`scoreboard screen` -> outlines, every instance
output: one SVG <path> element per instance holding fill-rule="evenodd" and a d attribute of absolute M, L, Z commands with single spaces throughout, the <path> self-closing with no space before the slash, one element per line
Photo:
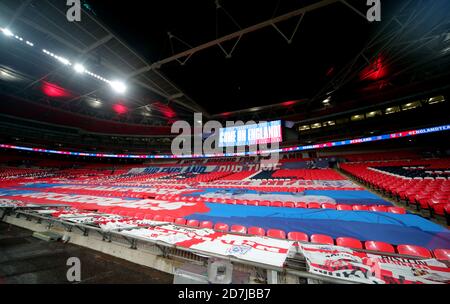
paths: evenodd
<path fill-rule="evenodd" d="M 219 147 L 240 146 L 245 146 L 282 142 L 282 125 L 280 120 L 276 120 L 278 121 L 264 122 L 250 125 L 236 126 L 219 129 Z"/>

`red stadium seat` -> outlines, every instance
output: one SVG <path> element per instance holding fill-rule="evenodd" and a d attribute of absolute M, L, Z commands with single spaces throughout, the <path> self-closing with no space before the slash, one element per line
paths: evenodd
<path fill-rule="evenodd" d="M 175 218 L 171 216 L 164 216 L 163 221 L 166 222 L 173 223 L 175 220 Z"/>
<path fill-rule="evenodd" d="M 252 200 L 251 200 L 246 204 L 249 206 L 258 206 L 258 201 Z"/>
<path fill-rule="evenodd" d="M 308 235 L 304 233 L 300 232 L 289 232 L 288 235 L 288 239 L 290 240 L 297 241 L 308 242 Z"/>
<path fill-rule="evenodd" d="M 391 253 L 395 253 L 395 251 L 394 247 L 390 244 L 382 242 L 374 241 L 366 241 L 364 245 L 365 245 L 365 249 L 368 250 L 384 252 Z"/>
<path fill-rule="evenodd" d="M 176 218 L 174 223 L 178 225 L 186 225 L 186 220 L 183 218 Z"/>
<path fill-rule="evenodd" d="M 345 237 L 340 237 L 336 239 L 336 245 L 350 248 L 359 249 L 363 249 L 362 243 L 358 240 L 353 238 Z"/>
<path fill-rule="evenodd" d="M 388 212 L 398 214 L 406 214 L 406 210 L 404 208 L 398 207 L 388 207 Z"/>
<path fill-rule="evenodd" d="M 140 220 L 144 219 L 145 216 L 144 213 L 137 213 L 136 212 L 135 217 Z"/>
<path fill-rule="evenodd" d="M 324 203 L 320 206 L 324 209 L 336 209 L 336 205 L 334 204 L 326 203 Z"/>
<path fill-rule="evenodd" d="M 280 201 L 273 201 L 275 202 L 271 202 L 270 205 L 272 207 L 282 207 L 283 205 L 284 204 Z"/>
<path fill-rule="evenodd" d="M 264 236 L 265 234 L 265 230 L 263 228 L 259 227 L 249 227 L 247 233 L 251 235 L 253 235 Z"/>
<path fill-rule="evenodd" d="M 419 246 L 411 245 L 398 245 L 397 248 L 398 253 L 401 254 L 426 258 L 432 258 L 432 256 L 429 250 L 425 248 Z"/>
<path fill-rule="evenodd" d="M 214 230 L 222 231 L 227 232 L 228 232 L 229 228 L 230 227 L 226 224 L 222 223 L 216 223 L 214 226 Z"/>
<path fill-rule="evenodd" d="M 320 209 L 321 207 L 320 203 L 314 202 L 310 202 L 312 203 L 308 203 L 307 205 L 309 209 Z"/>
<path fill-rule="evenodd" d="M 337 210 L 341 210 L 341 211 L 345 210 L 349 211 L 353 210 L 353 209 L 351 205 L 340 204 L 339 203 L 336 207 Z"/>
<path fill-rule="evenodd" d="M 146 214 L 144 217 L 144 219 L 149 220 L 153 220 L 154 216 L 153 214 Z"/>
<path fill-rule="evenodd" d="M 307 208 L 307 204 L 304 202 L 296 202 L 295 205 L 296 208 Z"/>
<path fill-rule="evenodd" d="M 450 249 L 435 249 L 433 252 L 436 259 L 446 261 L 450 261 Z"/>
<path fill-rule="evenodd" d="M 293 202 L 287 201 L 289 202 L 284 202 L 283 205 L 283 207 L 291 208 L 295 208 L 295 203 Z"/>
<path fill-rule="evenodd" d="M 269 229 L 267 232 L 267 236 L 270 237 L 274 238 L 285 239 L 286 237 L 286 233 L 284 231 L 275 229 Z"/>
<path fill-rule="evenodd" d="M 270 206 L 270 201 L 264 200 L 266 201 L 260 201 L 258 204 L 258 206 Z"/>
<path fill-rule="evenodd" d="M 334 241 L 333 240 L 330 236 L 326 235 L 318 234 L 315 234 L 311 235 L 311 242 L 314 243 L 321 244 L 325 244 L 334 245 Z"/>
<path fill-rule="evenodd" d="M 212 229 L 213 227 L 213 223 L 210 221 L 202 221 L 200 224 L 200 228 L 207 228 Z"/>
<path fill-rule="evenodd" d="M 369 209 L 369 207 L 365 205 L 353 205 L 353 207 L 352 207 L 354 211 L 368 211 Z"/>
<path fill-rule="evenodd" d="M 162 221 L 160 222 L 164 221 L 164 216 L 160 215 L 155 215 L 153 219 L 155 221 Z"/>
<path fill-rule="evenodd" d="M 245 226 L 239 225 L 233 225 L 232 224 L 230 232 L 231 231 L 232 232 L 239 233 L 243 233 L 243 234 L 247 233 L 247 228 Z"/>
<path fill-rule="evenodd" d="M 188 226 L 193 227 L 198 227 L 199 225 L 199 221 L 197 220 L 188 220 L 187 223 Z"/>
<path fill-rule="evenodd" d="M 388 211 L 387 207 L 383 206 L 371 206 L 370 208 L 369 206 L 369 211 L 378 212 L 386 212 Z"/>

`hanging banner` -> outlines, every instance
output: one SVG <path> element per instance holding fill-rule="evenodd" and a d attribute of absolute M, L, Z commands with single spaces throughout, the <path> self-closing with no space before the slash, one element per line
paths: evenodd
<path fill-rule="evenodd" d="M 378 255 L 355 251 L 351 249 L 337 246 L 305 244 L 300 244 L 300 252 L 305 256 L 308 266 L 308 271 L 318 275 L 351 281 L 356 283 L 379 284 L 450 284 L 450 268 L 445 264 L 435 259 L 417 259 L 405 257 L 396 257 L 384 255 Z"/>
<path fill-rule="evenodd" d="M 209 229 L 198 229 L 169 225 L 157 226 L 146 229 L 137 229 L 129 231 L 122 231 L 123 234 L 139 237 L 145 239 L 156 241 L 161 241 L 173 245 L 202 251 L 206 253 L 216 254 L 224 256 L 233 256 L 240 259 L 273 266 L 282 267 L 287 257 L 289 250 L 293 244 L 292 241 L 252 236 L 246 236 L 222 233 Z"/>

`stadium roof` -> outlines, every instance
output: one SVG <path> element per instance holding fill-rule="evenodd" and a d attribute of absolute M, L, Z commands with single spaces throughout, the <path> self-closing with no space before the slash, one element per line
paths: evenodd
<path fill-rule="evenodd" d="M 53 107 L 100 118 L 143 124 L 166 124 L 176 119 L 190 119 L 192 112 L 201 112 L 208 118 L 266 119 L 283 117 L 295 121 L 306 119 L 325 109 L 327 113 L 365 106 L 391 99 L 423 94 L 428 90 L 447 89 L 449 81 L 449 2 L 438 0 L 431 3 L 420 1 L 382 1 L 382 22 L 368 22 L 365 16 L 368 8 L 363 0 L 287 1 L 278 0 L 262 1 L 173 1 L 126 1 L 84 1 L 81 22 L 67 22 L 65 1 L 4 0 L 0 4 L 0 26 L 32 42 L 31 46 L 15 39 L 0 38 L 1 91 Z M 124 94 L 114 93 L 109 84 L 117 80 L 123 81 L 128 88 Z M 82 76 L 71 68 L 80 63 L 92 74 Z M 72 66 L 61 64 L 65 59 L 71 60 Z"/>

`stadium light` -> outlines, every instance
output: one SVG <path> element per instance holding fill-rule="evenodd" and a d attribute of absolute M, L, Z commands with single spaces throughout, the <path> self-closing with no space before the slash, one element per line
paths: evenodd
<path fill-rule="evenodd" d="M 124 93 L 126 90 L 127 89 L 125 84 L 123 82 L 117 81 L 111 81 L 110 84 L 113 90 L 119 93 Z"/>
<path fill-rule="evenodd" d="M 86 70 L 84 66 L 78 63 L 74 65 L 74 69 L 77 73 L 81 73 L 80 74 L 85 72 L 85 70 Z"/>
<path fill-rule="evenodd" d="M 324 104 L 329 104 L 330 100 L 330 97 L 328 97 L 321 102 Z"/>
<path fill-rule="evenodd" d="M 2 29 L 2 30 L 4 34 L 5 35 L 9 37 L 14 36 L 14 35 L 9 29 L 6 28 Z"/>

